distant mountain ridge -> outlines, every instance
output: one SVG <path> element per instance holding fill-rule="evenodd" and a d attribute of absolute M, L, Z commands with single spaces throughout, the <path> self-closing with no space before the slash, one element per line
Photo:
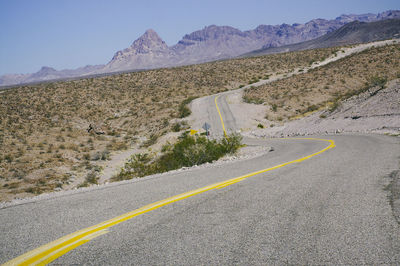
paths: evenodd
<path fill-rule="evenodd" d="M 157 43 L 155 40 L 151 41 L 145 41 L 149 36 L 153 36 L 158 42 L 162 42 L 161 38 L 147 32 L 132 44 L 132 46 L 122 51 L 118 51 L 111 61 L 105 67 L 106 71 L 110 72 L 137 69 L 143 69 L 174 66 L 184 65 L 234 57 L 261 48 L 278 47 L 283 45 L 301 42 L 313 39 L 338 29 L 349 22 L 357 20 L 363 22 L 369 22 L 386 19 L 396 18 L 400 18 L 400 11 L 388 11 L 377 14 L 347 15 L 342 15 L 333 20 L 317 19 L 312 20 L 304 24 L 261 25 L 253 30 L 245 31 L 241 31 L 235 28 L 228 26 L 220 26 L 212 25 L 205 28 L 186 35 L 175 45 L 168 47 L 159 43 L 152 48 L 150 53 L 141 53 L 138 46 L 134 44 L 138 41 L 145 43 Z"/>
<path fill-rule="evenodd" d="M 9 85 L 30 83 L 44 81 L 63 79 L 67 78 L 84 76 L 92 72 L 97 71 L 104 68 L 104 65 L 87 65 L 87 66 L 74 69 L 67 69 L 58 71 L 51 67 L 43 66 L 39 71 L 32 74 L 7 74 L 0 77 L 0 86 L 4 86 Z"/>
<path fill-rule="evenodd" d="M 269 54 L 312 49 L 349 45 L 359 43 L 370 42 L 382 40 L 395 37 L 396 38 L 400 38 L 400 19 L 389 19 L 366 23 L 364 22 L 354 21 L 346 24 L 340 28 L 323 36 L 308 41 L 276 47 L 263 48 L 243 55 L 241 57 L 256 56 Z"/>
<path fill-rule="evenodd" d="M 45 66 L 38 72 L 31 74 L 13 74 L 0 76 L 0 85 L 5 85 L 34 82 L 48 80 L 123 71 L 176 66 L 199 63 L 210 61 L 235 57 L 255 50 L 281 46 L 311 40 L 336 30 L 348 23 L 356 20 L 362 22 L 370 22 L 396 18 L 400 18 L 400 10 L 390 10 L 378 14 L 342 15 L 332 20 L 314 19 L 304 24 L 261 25 L 252 30 L 244 31 L 228 26 L 220 26 L 212 25 L 186 35 L 176 44 L 170 47 L 162 40 L 154 30 L 148 30 L 129 47 L 115 53 L 110 62 L 105 65 L 88 66 L 72 70 L 63 70 L 59 71 Z"/>

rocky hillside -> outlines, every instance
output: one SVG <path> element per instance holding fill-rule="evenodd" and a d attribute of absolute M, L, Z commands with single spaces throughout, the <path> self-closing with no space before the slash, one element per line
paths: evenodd
<path fill-rule="evenodd" d="M 116 53 L 108 64 L 104 66 L 89 66 L 73 70 L 56 71 L 46 67 L 35 74 L 15 75 L 8 75 L 0 77 L 0 85 L 7 85 L 81 76 L 91 74 L 98 74 L 122 71 L 157 68 L 192 64 L 239 56 L 239 55 L 263 48 L 279 47 L 284 45 L 307 41 L 334 31 L 351 21 L 369 22 L 387 19 L 400 18 L 400 11 L 388 11 L 378 14 L 346 15 L 342 15 L 333 20 L 315 19 L 303 24 L 261 25 L 252 30 L 243 31 L 227 26 L 217 26 L 213 25 L 186 35 L 176 44 L 169 48 L 153 29 L 147 31 L 129 47 Z"/>
<path fill-rule="evenodd" d="M 310 49 L 323 48 L 347 45 L 361 43 L 383 40 L 393 38 L 400 38 L 400 19 L 389 19 L 378 21 L 366 23 L 368 22 L 353 21 L 334 31 L 315 39 L 309 41 L 278 47 L 271 47 L 258 50 L 248 53 L 242 56 L 254 56 L 277 53 Z"/>
<path fill-rule="evenodd" d="M 368 132 L 398 135 L 400 131 L 400 80 L 396 79 L 389 82 L 384 86 L 379 86 L 373 87 L 342 102 L 334 111 L 324 110 L 319 111 L 301 119 L 287 122 L 283 124 L 261 130 L 254 130 L 251 135 L 266 137 L 273 137 L 290 136 L 333 133 L 354 132 L 368 133 Z"/>

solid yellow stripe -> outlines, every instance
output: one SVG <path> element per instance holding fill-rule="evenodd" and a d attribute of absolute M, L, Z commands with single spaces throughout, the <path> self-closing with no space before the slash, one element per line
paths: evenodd
<path fill-rule="evenodd" d="M 227 137 L 227 133 L 226 132 L 225 127 L 221 113 L 217 103 L 217 98 L 218 100 L 219 95 L 215 97 L 215 104 L 220 118 L 221 122 L 225 137 Z"/>
<path fill-rule="evenodd" d="M 221 182 L 174 196 L 148 205 L 96 225 L 76 232 L 61 238 L 22 255 L 8 262 L 3 265 L 34 265 L 45 259 L 53 252 L 55 253 L 50 257 L 52 261 L 81 244 L 77 245 L 72 245 L 74 242 L 80 243 L 79 240 L 84 238 L 88 241 L 96 236 L 95 234 L 100 231 L 106 229 L 137 216 L 156 209 L 174 202 L 182 200 L 213 189 L 225 187 L 243 180 L 246 178 L 279 168 L 291 164 L 301 162 L 328 150 L 335 147 L 334 140 L 314 139 L 328 142 L 331 144 L 323 149 L 313 154 L 288 162 L 282 164 L 234 178 Z M 65 247 L 69 245 L 71 245 L 70 247 Z"/>
<path fill-rule="evenodd" d="M 37 262 L 35 262 L 35 265 L 46 265 L 51 262 L 65 254 L 81 245 L 86 243 L 90 241 L 91 240 L 84 239 L 86 240 L 81 240 L 63 249 L 51 256 L 43 258 L 43 259 Z M 30 263 L 24 263 L 21 265 L 33 265 Z"/>
<path fill-rule="evenodd" d="M 109 232 L 106 230 L 102 230 L 81 239 L 69 245 L 57 250 L 57 252 L 55 252 L 51 253 L 44 257 L 39 260 L 41 261 L 36 261 L 35 264 L 40 265 L 45 265 L 51 262 L 60 257 L 71 250 L 72 250 L 79 246 L 88 242 L 94 238 L 105 234 Z M 24 264 L 28 265 L 32 265 L 30 264 L 25 262 Z"/>

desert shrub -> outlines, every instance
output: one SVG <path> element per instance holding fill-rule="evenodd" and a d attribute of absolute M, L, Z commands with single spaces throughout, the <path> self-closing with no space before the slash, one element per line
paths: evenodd
<path fill-rule="evenodd" d="M 191 114 L 191 110 L 185 105 L 180 105 L 179 108 L 179 115 L 178 113 L 179 118 L 183 118 L 189 116 Z"/>
<path fill-rule="evenodd" d="M 180 138 L 177 143 L 167 149 L 164 149 L 165 152 L 159 157 L 154 159 L 148 153 L 133 155 L 125 166 L 118 175 L 112 178 L 113 181 L 117 181 L 121 180 L 130 179 L 134 177 L 141 177 L 152 174 L 165 172 L 183 167 L 189 167 L 195 165 L 199 165 L 207 162 L 211 162 L 220 158 L 226 154 L 232 154 L 236 152 L 241 145 L 242 136 L 236 134 L 232 134 L 221 140 L 211 140 L 203 136 L 191 136 L 186 133 L 184 133 Z"/>
<path fill-rule="evenodd" d="M 335 111 L 340 105 L 340 104 L 339 100 L 335 100 L 330 107 L 329 110 L 331 112 Z"/>
<path fill-rule="evenodd" d="M 99 159 L 104 160 L 109 160 L 110 156 L 110 152 L 106 149 L 101 152 L 101 158 Z"/>
<path fill-rule="evenodd" d="M 314 105 L 311 105 L 307 107 L 306 112 L 312 112 L 318 110 L 318 106 Z"/>
<path fill-rule="evenodd" d="M 193 100 L 197 98 L 198 97 L 190 97 L 186 99 L 182 101 L 183 102 L 179 105 L 178 114 L 179 118 L 183 118 L 189 116 L 191 114 L 191 110 L 189 109 L 187 105 Z"/>
<path fill-rule="evenodd" d="M 178 132 L 184 129 L 187 129 L 188 127 L 188 125 L 186 121 L 180 121 L 182 122 L 177 122 L 172 125 L 172 131 L 174 132 Z"/>
<path fill-rule="evenodd" d="M 384 87 L 387 82 L 387 77 L 383 77 L 376 76 L 369 78 L 369 87 L 374 87 L 379 86 L 380 88 L 384 88 Z"/>
<path fill-rule="evenodd" d="M 87 175 L 86 174 L 85 181 L 78 186 L 79 187 L 86 187 L 90 185 L 91 184 L 98 184 L 98 179 L 97 172 L 93 170 L 94 171 L 90 171 Z"/>
<path fill-rule="evenodd" d="M 243 101 L 247 103 L 254 104 L 263 104 L 264 102 L 264 100 L 260 98 L 256 98 L 245 96 L 243 96 Z"/>
<path fill-rule="evenodd" d="M 4 160 L 5 160 L 9 163 L 11 163 L 13 160 L 13 156 L 10 154 L 8 154 L 4 156 Z"/>
<path fill-rule="evenodd" d="M 156 134 L 151 134 L 148 140 L 145 141 L 142 145 L 142 147 L 150 147 L 152 145 L 156 143 L 159 136 Z"/>
<path fill-rule="evenodd" d="M 97 174 L 95 171 L 92 171 L 88 173 L 86 177 L 86 181 L 91 184 L 97 184 L 98 180 L 97 182 L 98 179 Z"/>
<path fill-rule="evenodd" d="M 116 181 L 125 180 L 133 178 L 133 173 L 137 176 L 143 176 L 151 174 L 148 164 L 153 159 L 146 153 L 142 153 L 144 154 L 136 154 L 132 155 L 128 162 L 126 163 L 124 167 L 120 172 L 120 173 L 112 178 L 112 181 Z"/>

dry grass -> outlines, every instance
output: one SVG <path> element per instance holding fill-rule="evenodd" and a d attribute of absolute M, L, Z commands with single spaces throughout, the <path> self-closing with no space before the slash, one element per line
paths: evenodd
<path fill-rule="evenodd" d="M 266 104 L 270 106 L 269 110 L 266 115 L 266 119 L 279 121 L 297 118 L 321 108 L 329 108 L 334 109 L 336 105 L 340 104 L 340 100 L 369 86 L 372 78 L 377 77 L 385 78 L 389 80 L 400 77 L 400 45 L 396 44 L 367 50 L 321 67 L 304 74 L 295 76 L 258 87 L 246 90 L 243 97 L 250 101 L 257 102 Z"/>
<path fill-rule="evenodd" d="M 308 66 L 310 62 L 320 60 L 331 55 L 332 49 L 319 50 L 222 61 L 190 66 L 131 73 L 102 77 L 18 87 L 0 94 L 0 200 L 7 200 L 17 197 L 23 197 L 56 189 L 88 185 L 97 182 L 96 175 L 102 169 L 96 165 L 99 160 L 106 160 L 113 151 L 126 149 L 134 145 L 148 146 L 161 135 L 174 129 L 174 124 L 169 121 L 180 116 L 179 107 L 186 98 L 208 95 L 235 88 L 275 72 L 285 72 L 297 67 Z M 104 136 L 86 132 L 89 124 L 96 125 L 97 131 L 104 132 Z"/>

